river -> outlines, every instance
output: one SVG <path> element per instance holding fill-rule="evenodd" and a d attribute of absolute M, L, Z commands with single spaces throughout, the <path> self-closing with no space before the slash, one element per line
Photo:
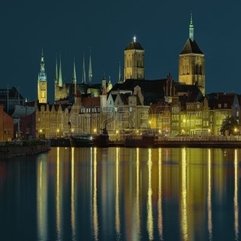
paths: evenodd
<path fill-rule="evenodd" d="M 154 149 L 128 148 L 52 148 L 49 152 L 37 156 L 10 160 L 0 161 L 0 241 L 75 241 L 79 240 L 114 241 L 143 241 L 150 240 L 179 241 L 196 241 L 200 240 L 225 241 L 240 240 L 241 198 L 240 184 L 241 170 L 241 149 L 158 148 Z"/>

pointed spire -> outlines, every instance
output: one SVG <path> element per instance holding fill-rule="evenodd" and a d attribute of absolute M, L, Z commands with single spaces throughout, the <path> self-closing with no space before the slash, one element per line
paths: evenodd
<path fill-rule="evenodd" d="M 85 58 L 83 54 L 83 66 L 82 79 L 82 83 L 86 83 L 86 75 L 85 62 Z"/>
<path fill-rule="evenodd" d="M 91 57 L 91 53 L 90 51 L 89 64 L 89 71 L 88 75 L 89 83 L 93 82 L 92 81 L 93 74 L 92 71 L 92 62 Z"/>
<path fill-rule="evenodd" d="M 42 48 L 41 57 L 40 66 L 40 70 L 39 74 L 38 79 L 42 81 L 46 81 L 47 79 L 47 77 L 45 71 L 45 66 L 44 57 L 43 50 Z"/>
<path fill-rule="evenodd" d="M 63 87 L 62 73 L 61 57 L 60 55 L 59 71 L 58 77 L 58 81 L 59 87 Z"/>
<path fill-rule="evenodd" d="M 77 80 L 76 69 L 75 60 L 74 58 L 73 69 L 73 77 L 74 91 L 75 97 L 77 94 Z"/>
<path fill-rule="evenodd" d="M 42 48 L 41 57 L 41 62 L 40 66 L 41 68 L 40 67 L 41 71 L 41 72 L 45 72 L 45 68 L 44 57 L 43 50 Z"/>
<path fill-rule="evenodd" d="M 57 56 L 56 58 L 56 65 L 55 69 L 56 67 L 55 72 L 55 82 L 57 86 L 58 83 L 58 65 Z"/>
<path fill-rule="evenodd" d="M 77 78 L 76 71 L 75 59 L 74 58 L 73 67 L 73 79 L 72 79 L 74 84 L 78 83 L 77 82 Z"/>
<path fill-rule="evenodd" d="M 190 17 L 189 32 L 189 37 L 193 42 L 194 40 L 194 28 L 192 16 L 192 12 Z"/>

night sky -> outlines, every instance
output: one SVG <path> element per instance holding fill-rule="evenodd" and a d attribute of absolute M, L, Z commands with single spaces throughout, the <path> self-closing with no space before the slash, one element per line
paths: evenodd
<path fill-rule="evenodd" d="M 52 99 L 55 71 L 55 64 L 56 56 L 62 55 L 63 78 L 66 83 L 72 80 L 73 59 L 76 59 L 78 81 L 81 82 L 82 70 L 82 63 L 83 53 L 87 59 L 91 48 L 93 69 L 93 82 L 99 82 L 104 75 L 110 77 L 114 84 L 118 78 L 118 67 L 119 61 L 123 67 L 123 51 L 135 34 L 145 50 L 145 74 L 147 79 L 164 78 L 170 72 L 177 81 L 178 63 L 178 56 L 188 36 L 188 26 L 191 12 L 192 10 L 195 29 L 195 39 L 206 56 L 206 93 L 222 91 L 241 93 L 241 79 L 240 75 L 241 63 L 241 13 L 241 0 L 226 1 L 204 0 L 200 1 L 174 0 L 69 0 L 0 0 L 0 7 L 1 75 L 0 88 L 16 86 L 24 96 L 32 100 L 36 98 L 37 90 L 37 77 L 39 69 L 41 51 L 43 47 L 45 57 L 50 101 Z"/>

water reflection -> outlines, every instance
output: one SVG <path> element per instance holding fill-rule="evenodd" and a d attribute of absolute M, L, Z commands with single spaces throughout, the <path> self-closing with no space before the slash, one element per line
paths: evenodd
<path fill-rule="evenodd" d="M 4 163 L 4 173 L 0 172 L 0 180 L 5 179 L 0 184 L 0 212 L 3 217 L 14 217 L 15 213 L 4 207 L 13 200 L 16 195 L 12 190 L 19 190 L 19 202 L 18 216 L 24 216 L 27 208 L 24 207 L 26 200 L 34 200 L 28 208 L 37 211 L 31 217 L 28 229 L 36 231 L 35 238 L 30 237 L 28 232 L 24 237 L 13 236 L 13 240 L 35 240 L 39 241 L 56 240 L 93 240 L 97 241 L 128 240 L 132 241 L 153 240 L 180 240 L 184 241 L 199 240 L 217 241 L 222 240 L 240 240 L 239 205 L 241 192 L 239 188 L 240 176 L 240 165 L 241 153 L 239 149 L 202 149 L 176 148 L 140 149 L 110 148 L 106 149 L 96 148 L 53 148 L 48 154 L 39 156 L 32 162 L 17 161 Z M 12 223 L 13 235 L 17 228 L 24 230 L 24 224 L 19 223 L 17 218 L 10 221 L 1 222 L 1 230 L 7 229 L 6 224 Z M 35 188 L 25 189 L 30 184 L 29 179 Z M 0 240 L 10 240 L 6 238 Z"/>
<path fill-rule="evenodd" d="M 98 196 L 97 191 L 97 150 L 96 148 L 90 149 L 93 150 L 93 200 L 92 198 L 93 206 L 93 210 L 92 217 L 93 221 L 93 226 L 94 240 L 98 241 L 98 231 L 99 233 L 98 226 L 98 209 L 97 200 Z"/>
<path fill-rule="evenodd" d="M 212 168 L 211 159 L 211 149 L 208 149 L 208 165 L 207 163 L 208 169 L 208 187 L 207 204 L 208 221 L 208 228 L 209 240 L 211 241 L 212 239 L 212 231 L 213 227 L 212 222 L 212 185 L 211 172 Z"/>
<path fill-rule="evenodd" d="M 158 182 L 159 180 L 158 187 L 158 227 L 160 240 L 163 240 L 163 222 L 162 205 L 162 150 L 163 149 L 159 148 L 158 153 Z"/>
<path fill-rule="evenodd" d="M 187 207 L 187 161 L 186 152 L 186 148 L 182 148 L 181 153 L 181 194 L 180 206 L 181 214 L 181 222 L 180 220 L 182 239 L 184 241 L 188 241 L 189 239 L 188 226 Z"/>
<path fill-rule="evenodd" d="M 48 240 L 48 229 L 47 231 L 48 223 L 48 201 L 47 203 L 48 195 L 48 179 L 47 164 L 46 160 L 40 159 L 38 159 L 37 166 L 37 221 L 38 239 L 43 241 Z"/>
<path fill-rule="evenodd" d="M 236 241 L 239 240 L 239 211 L 238 194 L 239 185 L 238 168 L 238 151 L 236 148 L 234 151 L 234 223 L 235 239 Z"/>

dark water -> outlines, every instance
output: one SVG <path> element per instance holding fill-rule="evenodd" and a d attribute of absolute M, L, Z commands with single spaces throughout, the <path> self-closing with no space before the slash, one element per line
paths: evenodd
<path fill-rule="evenodd" d="M 89 148 L 75 149 L 54 148 L 47 154 L 42 154 L 36 157 L 0 162 L 0 241 L 16 240 L 21 241 L 90 240 L 112 241 L 117 240 L 128 240 L 132 241 L 147 240 L 163 240 L 167 241 L 178 240 L 188 241 L 207 240 L 220 241 L 241 240 L 240 228 L 241 176 L 241 150 L 201 149 L 178 148 L 174 149 L 139 149 L 111 148 L 107 149 Z"/>

